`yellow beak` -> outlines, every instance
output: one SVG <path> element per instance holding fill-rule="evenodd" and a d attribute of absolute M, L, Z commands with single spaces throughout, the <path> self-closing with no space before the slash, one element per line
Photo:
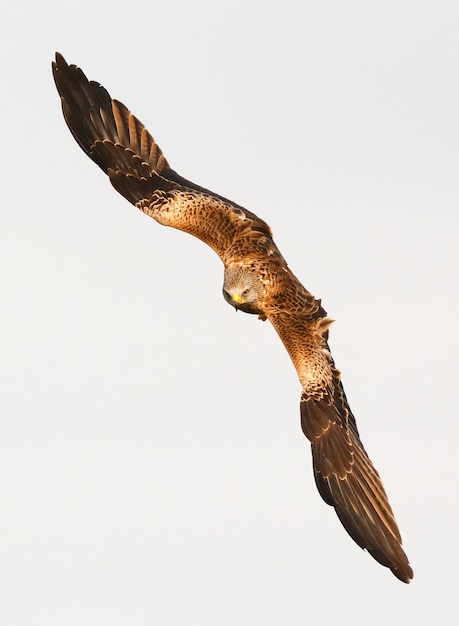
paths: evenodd
<path fill-rule="evenodd" d="M 232 296 L 233 303 L 234 302 L 238 304 L 242 303 L 243 301 L 241 297 L 238 295 L 236 294 Z"/>

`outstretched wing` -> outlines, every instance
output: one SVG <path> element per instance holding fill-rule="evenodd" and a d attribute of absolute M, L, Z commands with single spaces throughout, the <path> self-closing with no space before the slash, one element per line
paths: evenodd
<path fill-rule="evenodd" d="M 229 250 L 236 240 L 250 242 L 259 238 L 272 238 L 269 226 L 255 215 L 232 202 L 183 178 L 171 169 L 161 150 L 147 129 L 121 102 L 112 99 L 106 89 L 96 82 L 88 80 L 82 70 L 74 65 L 68 65 L 61 54 L 56 53 L 56 60 L 52 65 L 54 79 L 61 98 L 64 117 L 71 132 L 83 151 L 108 175 L 113 186 L 130 202 L 162 224 L 188 232 L 210 245 L 225 262 Z M 242 258 L 249 250 L 241 249 Z"/>
<path fill-rule="evenodd" d="M 327 344 L 328 328 L 332 321 L 323 316 L 325 311 L 318 309 L 316 313 L 307 317 L 297 313 L 291 314 L 285 311 L 267 313 L 288 351 L 297 370 L 302 386 L 302 392 L 300 408 L 302 430 L 311 443 L 315 481 L 321 496 L 327 504 L 333 506 L 345 529 L 358 545 L 366 550 L 379 562 L 390 569 L 401 580 L 408 583 L 414 576 L 403 548 L 401 536 L 380 477 L 371 462 L 361 442 L 355 420 L 348 404 L 340 378 L 340 372 L 336 369 Z"/>

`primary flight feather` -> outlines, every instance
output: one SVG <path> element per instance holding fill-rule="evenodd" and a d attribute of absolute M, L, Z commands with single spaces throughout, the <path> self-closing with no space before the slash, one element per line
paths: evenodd
<path fill-rule="evenodd" d="M 134 205 L 161 224 L 190 233 L 209 245 L 220 257 L 224 265 L 223 296 L 233 307 L 271 322 L 285 346 L 297 371 L 302 387 L 300 407 L 302 430 L 311 443 L 315 481 L 322 498 L 334 508 L 345 529 L 361 548 L 366 549 L 378 562 L 387 567 L 402 581 L 410 582 L 413 573 L 401 544 L 401 537 L 382 483 L 363 446 L 337 370 L 329 350 L 328 331 L 331 321 L 317 299 L 307 291 L 293 274 L 274 242 L 270 228 L 264 221 L 242 207 L 183 178 L 171 169 L 161 150 L 145 127 L 122 103 L 113 99 L 99 83 L 88 80 L 80 68 L 68 64 L 58 52 L 52 65 L 55 82 L 61 98 L 63 114 L 70 130 L 83 151 L 108 175 L 114 188 Z"/>

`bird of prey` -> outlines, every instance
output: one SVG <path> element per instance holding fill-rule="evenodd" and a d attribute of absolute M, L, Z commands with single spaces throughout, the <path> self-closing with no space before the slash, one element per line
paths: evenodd
<path fill-rule="evenodd" d="M 402 581 L 408 583 L 413 576 L 384 487 L 363 446 L 337 370 L 329 350 L 328 333 L 331 322 L 318 299 L 308 292 L 294 275 L 273 240 L 270 227 L 253 213 L 227 199 L 183 178 L 170 167 L 160 148 L 146 128 L 121 102 L 112 99 L 106 89 L 96 82 L 88 80 L 80 67 L 68 64 L 58 52 L 52 66 L 54 79 L 61 98 L 63 114 L 70 131 L 81 148 L 108 176 L 113 187 L 131 203 L 161 224 L 190 233 L 210 246 L 220 257 L 224 266 L 223 297 L 235 308 L 270 321 L 283 343 L 295 367 L 302 387 L 300 409 L 302 431 L 311 443 L 315 482 L 323 500 L 334 508 L 342 524 L 353 540 Z"/>

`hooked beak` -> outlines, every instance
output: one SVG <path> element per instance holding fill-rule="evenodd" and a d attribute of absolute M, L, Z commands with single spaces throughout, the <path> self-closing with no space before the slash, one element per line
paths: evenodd
<path fill-rule="evenodd" d="M 236 294 L 232 296 L 231 301 L 232 299 L 232 304 L 235 309 L 236 313 L 238 310 L 238 306 L 241 302 L 242 304 L 242 298 L 238 295 Z"/>

